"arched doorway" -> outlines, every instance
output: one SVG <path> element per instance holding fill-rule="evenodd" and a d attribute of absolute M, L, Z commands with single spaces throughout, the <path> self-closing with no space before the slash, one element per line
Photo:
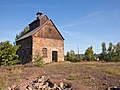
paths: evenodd
<path fill-rule="evenodd" d="M 43 58 L 47 58 L 47 48 L 43 48 L 42 50 L 43 54 Z"/>

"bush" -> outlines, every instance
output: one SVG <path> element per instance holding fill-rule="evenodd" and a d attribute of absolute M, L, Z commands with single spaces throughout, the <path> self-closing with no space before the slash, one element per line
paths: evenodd
<path fill-rule="evenodd" d="M 65 57 L 65 61 L 75 62 L 79 62 L 80 60 L 80 58 L 78 58 L 78 54 L 77 56 L 73 50 L 69 51 L 68 51 L 66 56 Z"/>
<path fill-rule="evenodd" d="M 12 43 L 11 45 L 9 41 L 4 41 L 6 42 L 1 42 L 0 45 L 0 65 L 8 66 L 16 64 L 18 61 L 18 55 L 16 53 L 18 49 L 18 46 L 13 46 Z"/>
<path fill-rule="evenodd" d="M 86 48 L 85 55 L 85 60 L 90 61 L 95 61 L 96 58 L 93 50 L 92 45 L 90 48 L 89 46 L 87 50 Z"/>
<path fill-rule="evenodd" d="M 33 64 L 36 66 L 40 67 L 44 65 L 43 58 L 44 57 L 40 54 L 38 54 L 34 56 L 33 59 L 34 59 Z"/>

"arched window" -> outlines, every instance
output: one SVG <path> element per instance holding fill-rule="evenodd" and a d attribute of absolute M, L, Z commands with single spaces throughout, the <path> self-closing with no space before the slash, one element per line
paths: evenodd
<path fill-rule="evenodd" d="M 46 58 L 47 58 L 47 48 L 43 48 L 42 50 L 43 54 L 43 57 Z"/>

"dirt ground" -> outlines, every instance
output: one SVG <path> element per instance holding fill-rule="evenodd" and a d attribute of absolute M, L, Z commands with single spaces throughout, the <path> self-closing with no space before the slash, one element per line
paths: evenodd
<path fill-rule="evenodd" d="M 120 63 L 114 63 L 96 62 L 82 62 L 76 63 L 64 62 L 60 62 L 58 63 L 54 63 L 48 64 L 42 67 L 37 67 L 31 64 L 27 65 L 20 65 L 7 67 L 1 66 L 0 69 L 0 90 L 5 90 L 5 88 L 9 86 L 16 85 L 24 86 L 31 82 L 33 80 L 38 76 L 45 76 L 50 77 L 52 82 L 54 82 L 58 84 L 61 82 L 66 82 L 72 84 L 72 86 L 73 90 L 104 90 L 108 87 L 116 86 L 120 86 Z"/>

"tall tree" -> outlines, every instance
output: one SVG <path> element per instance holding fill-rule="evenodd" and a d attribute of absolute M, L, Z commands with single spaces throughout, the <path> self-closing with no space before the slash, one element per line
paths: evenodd
<path fill-rule="evenodd" d="M 29 28 L 27 25 L 23 30 L 24 31 L 22 31 L 18 34 L 16 36 L 15 40 L 19 39 L 21 37 L 27 32 L 28 32 Z"/>
<path fill-rule="evenodd" d="M 106 46 L 105 42 L 104 41 L 102 44 L 102 53 L 105 54 L 107 53 L 106 49 L 107 51 Z"/>
<path fill-rule="evenodd" d="M 119 41 L 115 47 L 115 55 L 114 58 L 115 56 L 114 61 L 119 62 L 120 62 L 120 43 Z"/>
<path fill-rule="evenodd" d="M 100 60 L 104 60 L 107 61 L 107 51 L 105 42 L 103 42 L 101 46 L 102 46 L 102 52 L 99 57 Z"/>
<path fill-rule="evenodd" d="M 85 55 L 85 59 L 88 61 L 94 61 L 96 59 L 94 53 L 92 46 L 90 48 L 89 46 L 87 50 L 86 48 Z"/>
<path fill-rule="evenodd" d="M 113 52 L 112 54 L 113 50 L 113 44 L 111 43 L 109 43 L 109 46 L 107 51 L 108 55 L 107 53 L 108 59 L 108 61 L 111 61 L 112 60 L 112 56 Z"/>
<path fill-rule="evenodd" d="M 118 42 L 117 45 L 113 45 L 112 43 L 109 43 L 109 46 L 107 50 L 106 51 L 106 47 L 105 43 L 102 43 L 102 52 L 99 57 L 100 59 L 101 60 L 108 61 L 106 62 L 111 61 L 119 62 L 120 60 L 120 42 Z"/>

